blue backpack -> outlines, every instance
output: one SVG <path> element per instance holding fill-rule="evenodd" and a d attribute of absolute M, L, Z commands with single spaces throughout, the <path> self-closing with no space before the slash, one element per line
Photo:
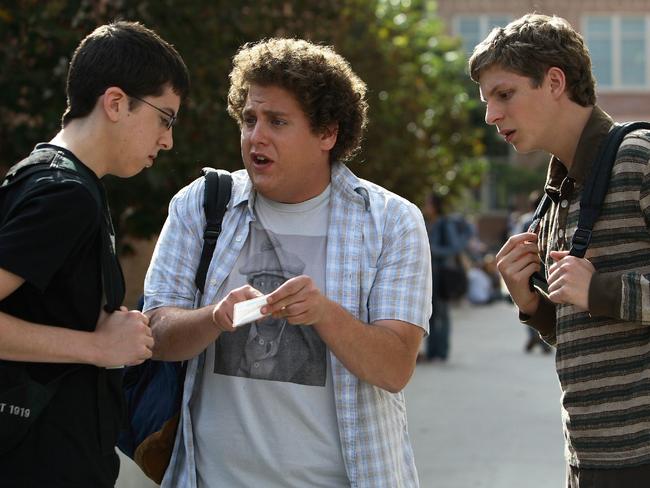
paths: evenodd
<path fill-rule="evenodd" d="M 127 415 L 127 426 L 122 432 L 118 441 L 117 447 L 134 461 L 150 479 L 160 484 L 170 461 L 180 417 L 186 366 L 186 361 L 172 362 L 148 360 L 139 365 L 126 367 L 124 371 L 123 390 L 126 401 Z M 205 178 L 204 207 L 206 222 L 202 252 L 195 278 L 196 285 L 203 295 L 207 271 L 221 230 L 221 225 L 231 193 L 232 178 L 229 173 L 215 170 L 211 168 L 203 168 L 202 172 Z"/>

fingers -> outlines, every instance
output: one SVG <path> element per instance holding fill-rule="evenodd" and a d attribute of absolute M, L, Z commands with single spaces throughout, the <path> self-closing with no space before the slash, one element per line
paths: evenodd
<path fill-rule="evenodd" d="M 263 313 L 271 313 L 276 312 L 296 301 L 295 297 L 301 293 L 314 288 L 312 279 L 305 275 L 302 275 L 297 277 L 289 279 L 275 290 L 275 291 L 268 295 L 267 300 L 268 306 L 265 307 L 266 311 L 263 308 Z"/>
<path fill-rule="evenodd" d="M 260 291 L 248 285 L 246 285 L 233 290 L 222 300 L 218 304 L 214 306 L 211 312 L 211 316 L 212 322 L 220 332 L 229 332 L 234 330 L 233 321 L 234 304 L 255 298 L 263 295 Z"/>
<path fill-rule="evenodd" d="M 560 261 L 561 260 L 569 255 L 570 251 L 551 251 L 550 253 L 550 257 L 556 262 Z"/>
<path fill-rule="evenodd" d="M 530 232 L 520 234 L 514 235 L 509 238 L 501 249 L 496 256 L 497 261 L 503 258 L 517 248 L 526 243 L 533 244 L 535 249 L 538 249 L 536 244 L 538 239 L 537 234 Z"/>
<path fill-rule="evenodd" d="M 295 302 L 285 306 L 276 305 L 275 307 L 280 307 L 272 313 L 272 316 L 277 319 L 285 319 L 292 324 L 305 324 L 307 319 L 309 308 L 308 301 L 302 300 L 301 301 Z"/>

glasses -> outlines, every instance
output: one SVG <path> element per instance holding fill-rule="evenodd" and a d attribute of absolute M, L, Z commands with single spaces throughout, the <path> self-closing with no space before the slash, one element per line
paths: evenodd
<path fill-rule="evenodd" d="M 166 128 L 167 130 L 171 129 L 174 125 L 177 119 L 177 115 L 166 111 L 147 101 L 138 97 L 133 96 L 129 94 L 129 97 L 135 99 L 144 103 L 155 109 L 165 115 L 167 119 L 166 122 Z"/>

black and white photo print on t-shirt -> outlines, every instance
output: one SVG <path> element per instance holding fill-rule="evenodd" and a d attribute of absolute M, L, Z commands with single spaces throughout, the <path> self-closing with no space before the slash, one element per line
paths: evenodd
<path fill-rule="evenodd" d="M 221 334 L 215 343 L 214 373 L 255 379 L 288 382 L 313 386 L 324 386 L 326 382 L 327 365 L 326 346 L 312 326 L 290 324 L 284 319 L 277 319 L 270 316 L 241 326 L 233 332 Z M 248 241 L 241 253 L 233 271 L 240 275 L 243 283 L 247 283 L 264 294 L 271 293 L 290 278 L 309 273 L 305 261 L 313 263 L 313 258 L 319 255 L 324 257 L 324 253 L 314 253 L 315 249 L 324 249 L 326 237 L 322 236 L 279 235 L 262 228 L 256 223 L 252 223 Z M 317 262 L 311 271 L 322 274 L 323 262 Z"/>

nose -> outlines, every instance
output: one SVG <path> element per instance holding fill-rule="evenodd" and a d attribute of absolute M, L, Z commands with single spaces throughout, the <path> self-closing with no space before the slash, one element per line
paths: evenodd
<path fill-rule="evenodd" d="M 173 137 L 172 130 L 173 132 L 173 127 L 169 129 L 167 129 L 164 131 L 159 139 L 159 144 L 163 150 L 170 150 L 173 146 Z"/>
<path fill-rule="evenodd" d="M 259 121 L 257 121 L 253 126 L 249 128 L 249 134 L 250 142 L 255 145 L 256 144 L 263 144 L 267 141 L 267 136 L 266 131 L 264 127 L 264 124 Z"/>
<path fill-rule="evenodd" d="M 489 125 L 495 125 L 502 117 L 501 111 L 496 108 L 495 105 L 488 102 L 486 105 L 485 122 Z"/>

